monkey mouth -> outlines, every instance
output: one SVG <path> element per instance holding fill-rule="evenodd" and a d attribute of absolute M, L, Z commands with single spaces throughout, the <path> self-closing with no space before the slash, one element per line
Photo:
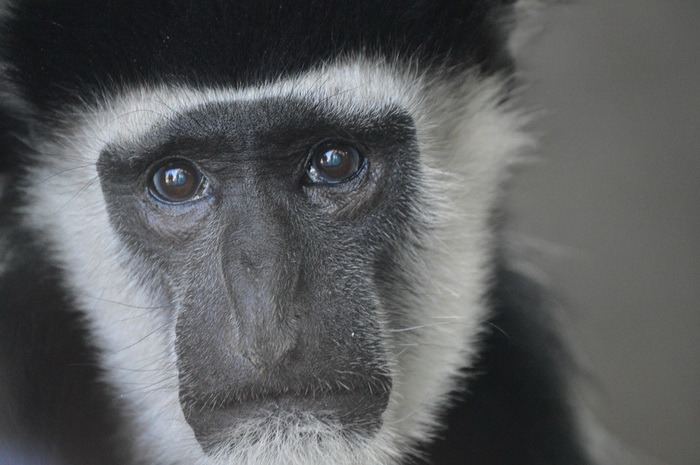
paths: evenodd
<path fill-rule="evenodd" d="M 272 393 L 223 403 L 214 407 L 194 403 L 184 409 L 185 417 L 192 428 L 198 441 L 207 453 L 229 445 L 264 441 L 265 437 L 274 434 L 277 438 L 281 435 L 290 439 L 321 440 L 324 434 L 332 433 L 336 437 L 354 435 L 369 437 L 376 433 L 382 425 L 382 415 L 388 404 L 390 383 L 383 382 L 380 386 L 367 386 L 347 390 L 305 391 Z"/>

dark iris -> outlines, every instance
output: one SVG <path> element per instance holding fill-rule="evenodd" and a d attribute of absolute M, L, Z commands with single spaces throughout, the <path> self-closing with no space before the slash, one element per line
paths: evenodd
<path fill-rule="evenodd" d="M 314 182 L 337 183 L 349 180 L 358 173 L 362 166 L 362 157 L 357 149 L 350 145 L 336 142 L 329 142 L 317 146 L 312 152 L 309 169 L 309 176 Z"/>
<path fill-rule="evenodd" d="M 186 160 L 176 160 L 168 163 L 156 169 L 151 179 L 149 187 L 153 195 L 158 199 L 165 202 L 174 203 L 185 202 L 191 200 L 199 193 L 203 178 L 199 170 Z"/>

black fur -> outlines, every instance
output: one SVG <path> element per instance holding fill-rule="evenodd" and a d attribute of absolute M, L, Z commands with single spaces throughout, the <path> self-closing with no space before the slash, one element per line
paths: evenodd
<path fill-rule="evenodd" d="M 447 426 L 442 438 L 431 444 L 427 452 L 430 458 L 426 463 L 436 465 L 449 465 L 463 463 L 471 465 L 582 465 L 590 463 L 579 441 L 579 433 L 574 425 L 563 370 L 573 369 L 571 361 L 547 315 L 548 310 L 546 300 L 538 286 L 502 263 L 496 270 L 495 284 L 490 293 L 490 301 L 494 314 L 488 322 L 489 332 L 484 342 L 484 349 L 475 365 L 467 370 L 468 375 L 462 391 L 455 393 L 458 400 L 446 415 Z"/>
<path fill-rule="evenodd" d="M 25 98 L 42 110 L 59 107 L 63 103 L 89 98 L 105 86 L 131 86 L 142 83 L 177 83 L 195 85 L 223 84 L 241 86 L 295 73 L 340 56 L 362 53 L 413 62 L 422 68 L 436 62 L 457 68 L 479 65 L 487 73 L 510 67 L 504 44 L 503 24 L 509 1 L 487 0 L 389 0 L 362 2 L 352 0 L 320 1 L 281 1 L 277 0 L 233 1 L 124 0 L 118 1 L 66 0 L 58 2 L 20 0 L 13 3 L 12 16 L 2 25 L 5 60 L 13 64 L 10 73 Z"/>
<path fill-rule="evenodd" d="M 40 465 L 83 465 L 101 464 L 108 465 L 124 463 L 122 454 L 127 451 L 115 441 L 119 415 L 105 387 L 97 380 L 100 369 L 96 364 L 96 349 L 88 344 L 85 330 L 68 294 L 61 287 L 59 270 L 45 260 L 47 252 L 27 231 L 17 225 L 16 218 L 8 210 L 9 202 L 7 198 L 0 210 L 0 236 L 12 244 L 0 261 L 9 268 L 0 278 L 0 419 L 0 464 L 23 464 L 32 457 Z"/>

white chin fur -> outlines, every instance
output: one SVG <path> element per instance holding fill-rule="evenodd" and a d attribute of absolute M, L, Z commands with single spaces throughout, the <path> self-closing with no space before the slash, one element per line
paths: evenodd
<path fill-rule="evenodd" d="M 29 174 L 28 224 L 50 240 L 52 254 L 65 270 L 66 288 L 73 290 L 96 345 L 101 348 L 106 379 L 129 417 L 128 435 L 134 440 L 137 455 L 144 463 L 217 465 L 250 464 L 389 464 L 398 461 L 399 453 L 432 435 L 438 412 L 457 381 L 459 368 L 468 364 L 475 352 L 486 312 L 483 297 L 488 284 L 493 242 L 488 222 L 508 166 L 530 141 L 521 131 L 523 118 L 502 106 L 502 85 L 497 78 L 484 79 L 466 72 L 461 86 L 447 86 L 439 79 L 396 67 L 359 60 L 348 60 L 293 78 L 244 89 L 139 88 L 118 96 L 104 96 L 101 106 L 77 109 L 74 114 L 62 115 L 62 136 L 51 135 L 37 147 L 40 162 Z M 402 107 L 414 118 L 423 167 L 424 203 L 421 212 L 433 226 L 424 255 L 409 258 L 419 291 L 402 298 L 412 324 L 405 328 L 387 328 L 387 349 L 392 360 L 394 386 L 381 430 L 372 438 L 349 438 L 328 425 L 312 421 L 299 425 L 296 433 L 282 431 L 272 422 L 247 425 L 251 432 L 237 443 L 235 448 L 208 455 L 202 451 L 179 406 L 173 320 L 162 307 L 166 304 L 111 229 L 95 166 L 100 151 L 110 142 L 125 142 L 178 114 L 206 102 L 260 99 L 267 96 L 304 98 L 319 102 L 336 113 L 370 113 L 390 104 Z"/>

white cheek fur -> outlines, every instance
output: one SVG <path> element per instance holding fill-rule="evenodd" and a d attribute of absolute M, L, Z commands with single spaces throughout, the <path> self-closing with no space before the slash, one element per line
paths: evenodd
<path fill-rule="evenodd" d="M 145 463 L 220 465 L 392 463 L 399 458 L 399 452 L 432 435 L 437 414 L 459 376 L 459 369 L 468 364 L 476 352 L 486 310 L 483 300 L 491 270 L 493 237 L 488 223 L 509 165 L 531 142 L 521 130 L 525 119 L 501 105 L 502 83 L 496 78 L 484 79 L 467 72 L 460 87 L 442 85 L 440 80 L 361 59 L 347 60 L 290 79 L 241 90 L 222 89 L 140 88 L 117 97 L 105 96 L 99 108 L 87 108 L 62 117 L 70 131 L 48 139 L 37 148 L 41 161 L 28 173 L 28 225 L 49 239 L 52 255 L 65 270 L 66 288 L 72 289 L 107 369 L 105 378 L 129 416 L 128 432 Z M 430 236 L 422 239 L 428 251 L 419 256 L 406 256 L 419 297 L 397 296 L 409 314 L 410 328 L 386 328 L 389 354 L 393 354 L 394 387 L 382 428 L 375 438 L 348 442 L 326 425 L 310 422 L 304 426 L 327 438 L 324 447 L 300 441 L 278 440 L 268 424 L 269 434 L 257 443 L 242 444 L 235 451 L 205 456 L 185 419 L 178 400 L 178 377 L 174 348 L 174 320 L 154 284 L 143 278 L 143 264 L 129 256 L 110 224 L 96 169 L 97 158 L 107 143 L 130 141 L 180 113 L 209 102 L 253 100 L 272 96 L 301 98 L 319 102 L 338 115 L 379 111 L 388 104 L 401 106 L 414 118 L 422 163 L 424 190 L 419 212 L 430 226 Z"/>

